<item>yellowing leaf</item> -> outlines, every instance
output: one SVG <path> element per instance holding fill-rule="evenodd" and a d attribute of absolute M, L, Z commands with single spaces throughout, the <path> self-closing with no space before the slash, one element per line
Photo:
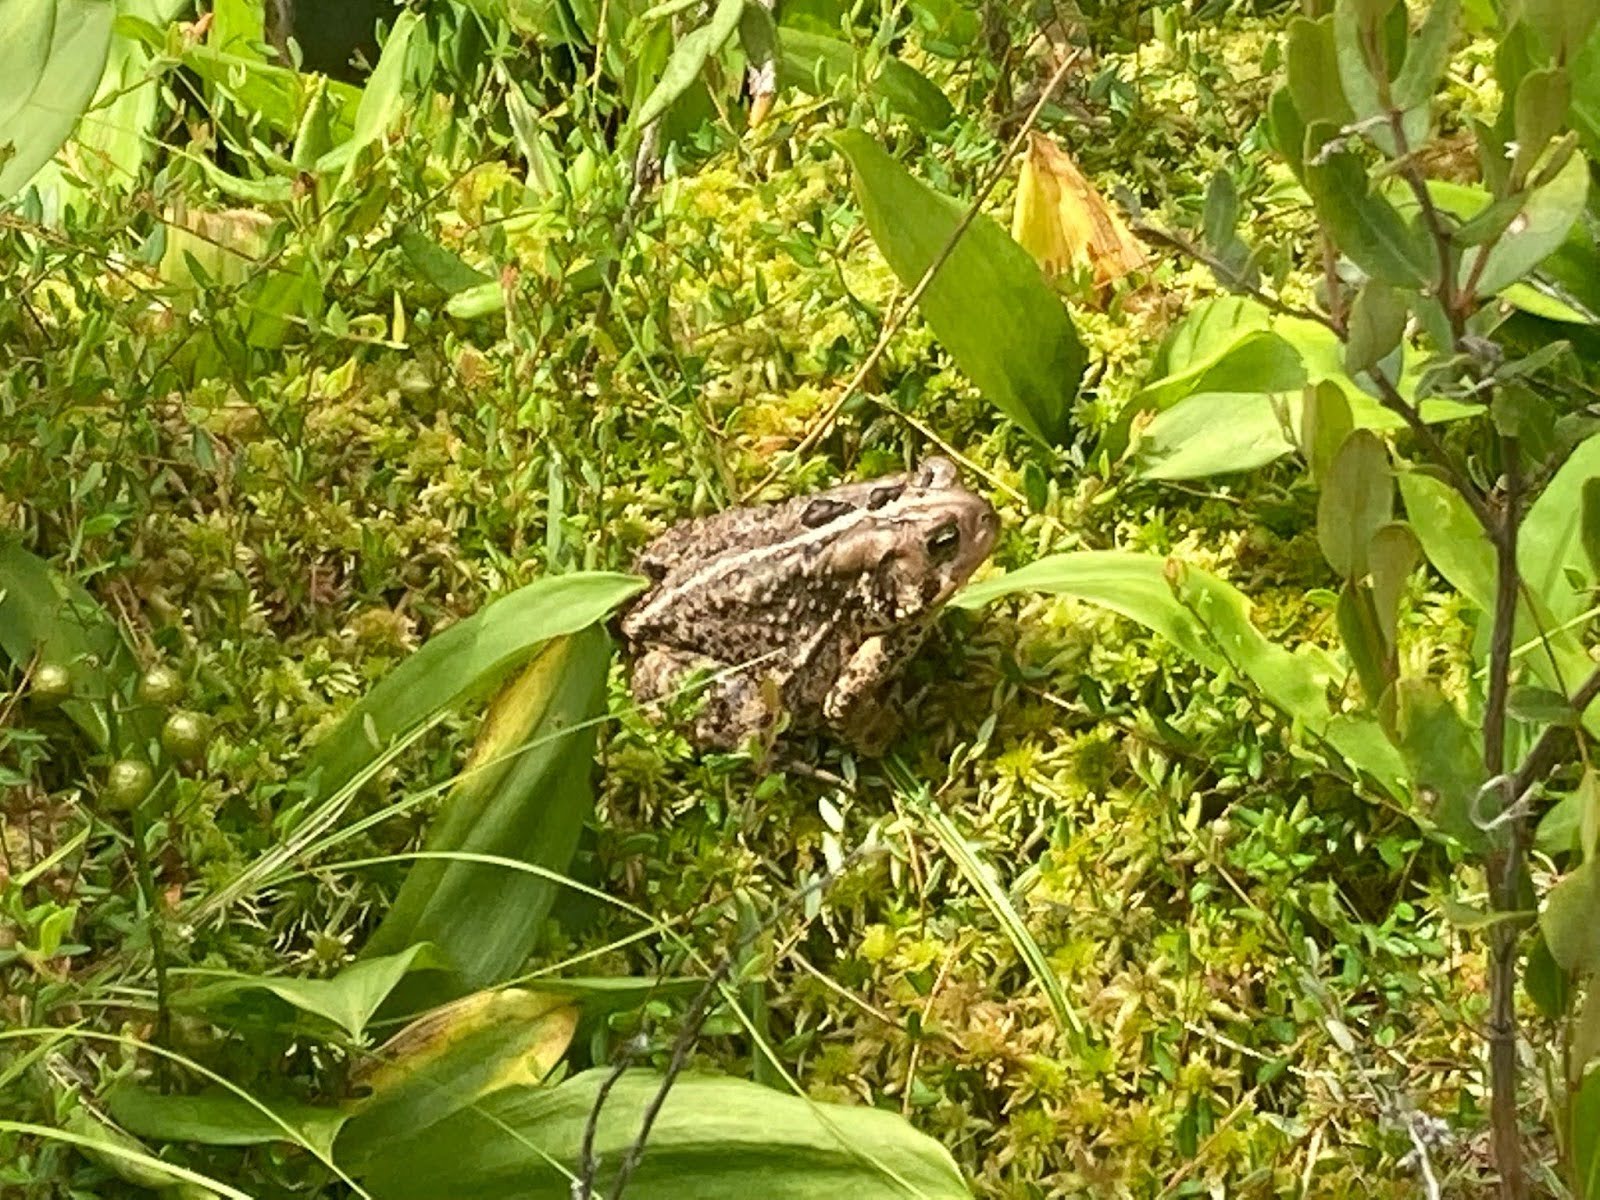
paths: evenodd
<path fill-rule="evenodd" d="M 1019 181 L 1012 228 L 1013 238 L 1033 255 L 1047 275 L 1056 276 L 1083 266 L 1091 267 L 1097 288 L 1146 265 L 1147 257 L 1123 221 L 1078 170 L 1068 155 L 1048 137 L 1033 132 Z"/>

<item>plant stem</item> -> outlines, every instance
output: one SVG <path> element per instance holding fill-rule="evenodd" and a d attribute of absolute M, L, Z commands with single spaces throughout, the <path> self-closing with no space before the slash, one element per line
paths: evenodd
<path fill-rule="evenodd" d="M 167 1050 L 170 1044 L 170 1012 L 166 954 L 159 910 L 159 899 L 147 847 L 149 824 L 140 805 L 132 814 L 133 856 L 137 880 L 146 906 L 147 931 L 150 942 L 156 980 L 157 1008 L 157 1023 L 153 1040 L 157 1046 Z M 167 1060 L 162 1058 L 158 1067 L 159 1077 L 164 1091 L 168 1080 Z"/>
<path fill-rule="evenodd" d="M 1491 1096 L 1490 1119 L 1494 1159 L 1500 1175 L 1499 1195 L 1505 1200 L 1525 1200 L 1527 1189 L 1523 1170 L 1518 1109 L 1517 1032 L 1515 1007 L 1520 923 L 1503 919 L 1494 925 L 1490 937 L 1490 994 L 1489 1043 Z M 1516 438 L 1502 437 L 1503 487 L 1499 516 L 1493 528 L 1497 567 L 1495 615 L 1491 638 L 1488 689 L 1483 725 L 1485 769 L 1490 780 L 1504 777 L 1507 712 L 1519 579 L 1517 553 L 1520 518 L 1520 452 Z M 1492 908 L 1499 913 L 1517 912 L 1524 871 L 1525 845 L 1524 817 L 1516 814 L 1496 828 L 1486 864 Z M 1502 812 L 1519 800 L 1511 778 L 1501 779 Z"/>

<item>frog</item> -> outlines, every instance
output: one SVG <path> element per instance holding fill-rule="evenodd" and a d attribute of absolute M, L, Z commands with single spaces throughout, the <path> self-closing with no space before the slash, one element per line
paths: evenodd
<path fill-rule="evenodd" d="M 899 721 L 892 700 L 894 682 L 935 626 L 940 610 L 990 556 L 1000 528 L 991 503 L 965 485 L 950 459 L 930 455 L 903 473 L 841 485 L 819 492 L 682 521 L 664 531 L 639 553 L 634 567 L 650 584 L 624 615 L 620 627 L 632 660 L 630 691 L 658 719 L 666 701 L 698 683 L 699 708 L 683 732 L 701 748 L 723 750 L 815 732 L 834 735 L 863 755 L 880 755 L 897 734 Z"/>

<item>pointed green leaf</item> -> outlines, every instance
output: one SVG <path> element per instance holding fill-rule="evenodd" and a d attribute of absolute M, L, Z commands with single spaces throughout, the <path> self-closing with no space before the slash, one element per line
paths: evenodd
<path fill-rule="evenodd" d="M 1368 281 L 1360 288 L 1350 310 L 1347 333 L 1346 368 L 1351 375 L 1359 375 L 1382 362 L 1401 344 L 1408 314 L 1405 297 L 1388 285 L 1374 279 Z"/>
<path fill-rule="evenodd" d="M 401 980 L 409 971 L 435 969 L 442 963 L 438 954 L 427 944 L 416 944 L 392 955 L 352 963 L 328 979 L 236 974 L 206 977 L 208 981 L 187 992 L 179 992 L 177 1002 L 183 1007 L 205 1010 L 222 1009 L 243 993 L 266 992 L 293 1008 L 323 1019 L 342 1029 L 353 1040 L 360 1040 L 370 1019 Z"/>
<path fill-rule="evenodd" d="M 1368 573 L 1368 552 L 1374 533 L 1392 519 L 1394 494 L 1393 475 L 1387 450 L 1382 440 L 1367 430 L 1356 430 L 1342 444 L 1323 483 L 1318 503 L 1317 522 L 1319 543 L 1328 562 L 1342 577 L 1359 579 Z"/>
<path fill-rule="evenodd" d="M 708 21 L 679 40 L 659 80 L 644 103 L 634 113 L 632 120 L 635 126 L 641 128 L 656 120 L 698 80 L 708 60 L 720 53 L 737 30 L 745 0 L 720 0 Z"/>
<path fill-rule="evenodd" d="M 1070 596 L 1116 611 L 1152 629 L 1209 670 L 1241 672 L 1266 698 L 1389 790 L 1397 790 L 1405 776 L 1404 764 L 1372 718 L 1332 716 L 1327 697 L 1329 684 L 1339 681 L 1344 671 L 1323 651 L 1306 646 L 1294 654 L 1265 638 L 1250 620 L 1250 603 L 1237 589 L 1204 571 L 1158 556 L 1115 551 L 1080 551 L 1047 556 L 1017 570 L 964 589 L 951 603 L 973 609 L 1007 594 L 1032 591 Z"/>
<path fill-rule="evenodd" d="M 1069 315 L 1031 257 L 989 217 L 978 214 L 935 273 L 920 302 L 921 311 L 937 337 L 976 386 L 1002 412 L 1043 443 L 1054 444 L 1064 436 L 1086 357 Z M 905 287 L 912 289 L 938 260 L 965 216 L 965 205 L 924 186 L 864 133 L 850 129 L 834 139 L 854 167 L 855 191 L 877 246 Z"/>
<path fill-rule="evenodd" d="M 311 1105 L 283 1097 L 259 1098 L 259 1105 L 223 1088 L 189 1095 L 161 1093 L 124 1080 L 112 1086 L 104 1099 L 112 1116 L 130 1132 L 151 1140 L 186 1142 L 220 1146 L 243 1146 L 288 1142 L 311 1146 L 325 1157 L 331 1156 L 331 1146 L 348 1114 L 338 1109 Z"/>
<path fill-rule="evenodd" d="M 549 642 L 492 704 L 467 766 L 436 819 L 424 847 L 427 852 L 487 857 L 490 861 L 441 858 L 420 860 L 413 867 L 364 952 L 383 955 L 424 940 L 438 946 L 456 976 L 447 988 L 440 980 L 418 980 L 403 990 L 396 1003 L 436 1002 L 506 980 L 519 969 L 544 933 L 544 923 L 561 885 L 545 873 L 566 873 L 593 804 L 593 756 L 597 717 L 603 712 L 610 643 L 602 630 L 593 628 Z M 524 863 L 543 873 L 518 870 Z"/>
<path fill-rule="evenodd" d="M 1360 159 L 1348 151 L 1325 152 L 1316 128 L 1307 133 L 1308 148 L 1316 141 L 1320 151 L 1308 151 L 1304 181 L 1318 214 L 1340 249 L 1370 277 L 1396 286 L 1414 288 L 1425 287 L 1436 272 L 1433 248 L 1421 231 L 1406 223 L 1394 206 L 1380 194 L 1373 192 Z"/>

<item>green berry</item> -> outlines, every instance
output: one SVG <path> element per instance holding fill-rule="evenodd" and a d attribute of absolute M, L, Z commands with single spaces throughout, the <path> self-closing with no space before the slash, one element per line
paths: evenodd
<path fill-rule="evenodd" d="M 154 772 L 147 763 L 134 759 L 124 759 L 114 762 L 108 772 L 102 795 L 105 805 L 113 811 L 126 812 L 135 809 L 149 794 L 154 784 Z"/>
<path fill-rule="evenodd" d="M 161 743 L 166 753 L 179 762 L 188 762 L 203 758 L 207 747 L 209 730 L 207 720 L 199 714 L 188 710 L 178 710 L 170 714 L 165 722 L 161 734 Z"/>
<path fill-rule="evenodd" d="M 176 703 L 182 698 L 185 688 L 181 676 L 172 668 L 157 665 L 146 672 L 140 680 L 137 691 L 137 697 L 143 703 L 163 706 Z"/>
<path fill-rule="evenodd" d="M 72 680 L 69 668 L 63 664 L 46 662 L 38 665 L 31 678 L 29 695 L 38 704 L 44 707 L 53 707 L 72 696 Z"/>

